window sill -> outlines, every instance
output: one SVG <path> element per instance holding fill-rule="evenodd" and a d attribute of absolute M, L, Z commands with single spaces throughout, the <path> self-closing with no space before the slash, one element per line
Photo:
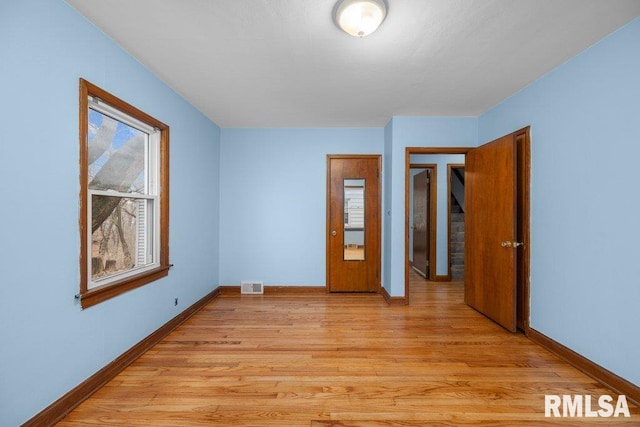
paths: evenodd
<path fill-rule="evenodd" d="M 169 270 L 173 265 L 164 265 L 144 272 L 140 274 L 117 281 L 101 286 L 95 287 L 80 294 L 80 303 L 83 310 L 92 306 L 121 294 L 144 285 L 152 282 L 168 275 Z"/>

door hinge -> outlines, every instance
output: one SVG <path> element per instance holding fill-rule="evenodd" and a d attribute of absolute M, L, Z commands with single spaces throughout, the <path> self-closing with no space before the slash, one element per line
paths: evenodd
<path fill-rule="evenodd" d="M 378 169 L 376 170 L 377 178 L 381 177 L 380 176 L 380 170 Z"/>

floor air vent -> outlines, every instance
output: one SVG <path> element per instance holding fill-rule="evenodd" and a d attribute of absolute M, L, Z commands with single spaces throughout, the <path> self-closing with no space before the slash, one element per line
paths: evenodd
<path fill-rule="evenodd" d="M 264 293 L 264 289 L 263 282 L 241 282 L 241 294 L 262 294 Z"/>

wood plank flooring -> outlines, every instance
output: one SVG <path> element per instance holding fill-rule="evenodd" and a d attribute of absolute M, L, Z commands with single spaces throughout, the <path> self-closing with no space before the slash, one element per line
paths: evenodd
<path fill-rule="evenodd" d="M 379 295 L 317 294 L 246 296 L 222 294 L 61 421 L 58 426 L 124 425 L 129 426 L 290 426 L 395 427 L 480 425 L 484 426 L 599 425 L 640 426 L 640 410 L 630 403 L 631 418 L 544 418 L 544 394 L 588 394 L 596 396 L 613 393 L 519 334 L 512 335 L 464 304 L 462 283 L 431 283 L 414 274 L 411 280 L 411 306 L 389 307 Z"/>

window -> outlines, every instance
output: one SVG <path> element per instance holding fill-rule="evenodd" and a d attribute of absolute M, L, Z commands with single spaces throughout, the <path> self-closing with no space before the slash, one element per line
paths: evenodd
<path fill-rule="evenodd" d="M 80 301 L 84 309 L 129 290 L 149 283 L 168 274 L 168 203 L 169 127 L 116 97 L 88 82 L 80 79 L 80 147 L 81 199 L 80 207 L 81 265 Z"/>

